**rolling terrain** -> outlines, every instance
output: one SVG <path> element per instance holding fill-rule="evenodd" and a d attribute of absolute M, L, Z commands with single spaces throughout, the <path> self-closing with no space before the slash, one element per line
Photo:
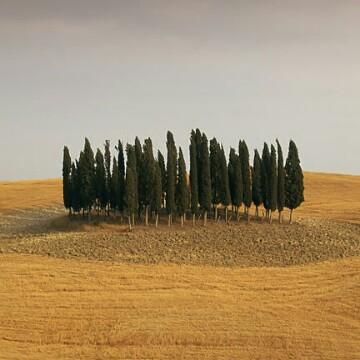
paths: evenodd
<path fill-rule="evenodd" d="M 125 229 L 125 225 L 111 224 L 92 226 L 64 223 L 61 202 L 61 181 L 55 180 L 12 182 L 0 183 L 0 355 L 0 359 L 197 359 L 355 359 L 360 357 L 360 230 L 360 176 L 305 173 L 305 203 L 295 214 L 296 224 L 279 226 L 259 223 L 222 225 L 211 224 L 207 230 L 201 228 L 148 230 L 140 227 L 130 234 Z M 209 240 L 210 236 L 220 239 L 218 243 Z"/>

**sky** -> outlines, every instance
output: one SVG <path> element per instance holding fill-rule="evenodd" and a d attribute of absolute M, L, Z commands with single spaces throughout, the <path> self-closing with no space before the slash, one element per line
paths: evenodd
<path fill-rule="evenodd" d="M 77 157 L 87 135 L 95 151 L 107 138 L 115 145 L 118 139 L 132 143 L 137 134 L 141 140 L 150 136 L 155 147 L 165 151 L 166 131 L 171 130 L 188 158 L 189 132 L 198 126 L 210 138 L 216 136 L 228 152 L 230 146 L 237 147 L 239 139 L 245 139 L 252 152 L 255 147 L 261 151 L 264 142 L 281 141 L 285 155 L 290 138 L 297 142 L 303 170 L 360 174 L 360 25 L 360 2 L 356 0 L 320 0 L 182 1 L 150 0 L 143 1 L 69 0 L 0 0 L 0 180 L 61 177 L 63 146 L 67 144 L 73 157 Z"/>

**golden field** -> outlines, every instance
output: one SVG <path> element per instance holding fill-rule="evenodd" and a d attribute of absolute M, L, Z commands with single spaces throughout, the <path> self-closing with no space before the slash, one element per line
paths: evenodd
<path fill-rule="evenodd" d="M 0 259 L 0 359 L 242 359 L 360 359 L 360 257 L 352 257 L 302 266 L 245 268 L 164 264 L 154 265 L 117 264 L 106 262 L 71 259 L 66 260 L 43 256 L 16 254 L 1 254 Z M 305 173 L 306 202 L 294 215 L 323 217 L 360 223 L 360 176 Z M 0 212 L 6 213 L 17 209 L 52 206 L 61 204 L 61 182 L 56 180 L 0 183 Z"/>

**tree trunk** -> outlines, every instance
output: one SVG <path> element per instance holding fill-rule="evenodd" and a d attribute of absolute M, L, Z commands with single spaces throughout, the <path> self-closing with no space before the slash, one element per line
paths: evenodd
<path fill-rule="evenodd" d="M 129 225 L 129 229 L 131 232 L 132 228 L 132 224 L 131 217 L 129 214 L 128 219 Z"/>
<path fill-rule="evenodd" d="M 185 226 L 184 225 L 184 216 L 182 215 L 180 216 L 181 220 L 181 227 Z"/>
<path fill-rule="evenodd" d="M 292 219 L 293 209 L 290 209 L 290 218 L 289 223 L 292 224 Z"/>
<path fill-rule="evenodd" d="M 148 226 L 148 210 L 149 208 L 147 204 L 145 207 L 145 226 Z"/>
<path fill-rule="evenodd" d="M 228 209 L 229 208 L 225 207 L 225 219 L 226 225 L 228 222 Z"/>
<path fill-rule="evenodd" d="M 272 210 L 270 210 L 269 215 L 269 223 L 272 224 Z"/>
<path fill-rule="evenodd" d="M 132 213 L 132 224 L 134 228 L 135 226 L 135 215 L 136 214 Z"/>
<path fill-rule="evenodd" d="M 282 211 L 279 211 L 279 223 L 282 224 Z"/>
<path fill-rule="evenodd" d="M 195 212 L 192 216 L 192 225 L 195 226 L 196 217 Z"/>
<path fill-rule="evenodd" d="M 204 226 L 208 225 L 207 224 L 207 212 L 205 209 L 204 216 Z"/>
<path fill-rule="evenodd" d="M 217 221 L 218 214 L 218 210 L 217 206 L 214 207 L 215 215 L 214 217 L 215 221 Z"/>
<path fill-rule="evenodd" d="M 168 227 L 171 227 L 171 214 L 169 214 L 168 217 Z"/>
<path fill-rule="evenodd" d="M 159 215 L 160 214 L 156 213 L 155 226 L 157 229 L 158 227 L 159 219 Z"/>

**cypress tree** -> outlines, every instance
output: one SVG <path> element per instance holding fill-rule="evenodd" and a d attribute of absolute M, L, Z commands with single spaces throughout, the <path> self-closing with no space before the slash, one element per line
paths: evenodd
<path fill-rule="evenodd" d="M 81 174 L 83 197 L 82 197 L 84 208 L 86 208 L 88 213 L 88 217 L 90 221 L 90 219 L 92 206 L 95 201 L 95 161 L 94 156 L 89 140 L 85 137 L 85 142 L 83 154 L 82 169 L 82 174 Z"/>
<path fill-rule="evenodd" d="M 282 149 L 280 144 L 278 140 L 276 140 L 277 145 L 278 159 L 278 193 L 277 206 L 279 213 L 279 223 L 283 222 L 282 221 L 282 212 L 284 208 L 285 204 L 285 173 L 283 157 Z"/>
<path fill-rule="evenodd" d="M 201 160 L 200 162 L 201 166 L 200 170 L 201 176 L 201 181 L 200 188 L 201 190 L 199 199 L 200 201 L 200 205 L 204 212 L 204 225 L 208 224 L 207 223 L 207 215 L 211 208 L 211 184 L 210 167 L 210 163 L 208 145 L 208 141 L 204 132 L 201 140 Z"/>
<path fill-rule="evenodd" d="M 157 160 L 158 158 L 158 164 L 160 168 L 161 177 L 162 191 L 162 205 L 163 207 L 165 203 L 166 185 L 166 167 L 164 157 L 160 151 L 158 151 Z"/>
<path fill-rule="evenodd" d="M 152 142 L 150 138 L 145 140 L 143 150 L 143 154 L 142 177 L 141 179 L 143 195 L 143 203 L 145 207 L 145 225 L 148 226 L 148 216 L 149 208 L 153 199 L 153 189 L 154 181 L 155 165 L 155 161 L 153 153 L 153 149 Z"/>
<path fill-rule="evenodd" d="M 126 170 L 125 191 L 125 198 L 124 205 L 125 205 L 129 221 L 129 226 L 130 230 L 132 229 L 132 226 L 136 225 L 135 224 L 134 218 L 138 207 L 137 198 L 137 191 L 136 174 L 134 170 L 131 166 L 127 166 Z"/>
<path fill-rule="evenodd" d="M 300 206 L 304 199 L 304 191 L 303 174 L 299 159 L 298 152 L 297 148 L 294 142 L 291 140 L 289 144 L 289 149 L 285 167 L 285 206 L 290 209 L 290 224 L 292 221 L 292 216 L 293 210 Z"/>
<path fill-rule="evenodd" d="M 105 169 L 104 158 L 102 153 L 99 148 L 97 150 L 95 160 L 96 165 L 95 170 L 95 175 L 96 200 L 98 208 L 98 211 L 105 208 L 107 203 L 106 192 L 106 174 Z"/>
<path fill-rule="evenodd" d="M 69 217 L 71 214 L 72 205 L 71 201 L 72 197 L 71 192 L 71 167 L 72 165 L 71 158 L 68 147 L 65 146 L 63 150 L 63 166 L 62 170 L 63 180 L 63 197 L 64 207 L 69 210 Z"/>
<path fill-rule="evenodd" d="M 118 199 L 117 200 L 118 204 L 118 208 L 120 212 L 123 212 L 124 208 L 124 200 L 125 180 L 125 165 L 124 154 L 123 145 L 121 141 L 119 139 L 117 148 L 118 152 L 118 166 L 119 178 L 118 183 L 119 181 Z"/>
<path fill-rule="evenodd" d="M 138 189 L 137 178 L 138 180 L 137 171 L 137 164 L 135 151 L 135 147 L 131 144 L 127 144 L 126 149 L 127 157 L 127 161 L 126 172 L 128 168 L 132 168 L 132 175 L 131 173 L 132 178 L 131 181 L 135 184 L 134 188 L 130 187 L 133 191 L 131 198 L 133 197 L 133 200 L 135 205 L 130 208 L 135 208 L 137 212 L 137 210 L 139 205 L 138 194 Z M 134 217 L 135 211 L 131 213 L 133 226 L 134 224 L 135 226 L 135 215 Z M 125 202 L 129 199 L 129 194 L 125 194 L 125 199 L 124 204 L 125 206 Z M 125 187 L 125 191 L 127 191 L 126 186 Z M 132 202 L 131 205 L 133 204 Z"/>
<path fill-rule="evenodd" d="M 145 195 L 143 179 L 142 173 L 143 171 L 143 152 L 142 147 L 140 141 L 138 137 L 136 137 L 135 140 L 135 145 L 136 167 L 137 182 L 138 190 L 138 219 L 140 219 L 142 210 L 144 205 L 144 199 Z"/>
<path fill-rule="evenodd" d="M 197 215 L 198 209 L 198 202 L 199 204 L 198 195 L 198 186 L 197 155 L 196 143 L 195 141 L 193 132 L 192 132 L 189 149 L 190 153 L 190 181 L 191 203 L 191 209 L 193 216 L 193 226 L 195 223 L 195 216 Z"/>
<path fill-rule="evenodd" d="M 203 192 L 202 185 L 202 136 L 201 132 L 197 127 L 196 131 L 192 131 L 192 134 L 195 141 L 197 154 L 196 155 L 197 168 L 198 186 L 198 191 L 199 203 L 200 203 L 202 196 Z"/>
<path fill-rule="evenodd" d="M 241 165 L 242 174 L 243 182 L 243 200 L 245 207 L 245 211 L 249 220 L 249 209 L 251 205 L 252 200 L 251 183 L 251 176 L 249 160 L 249 155 L 248 148 L 244 140 L 239 142 L 239 154 Z"/>
<path fill-rule="evenodd" d="M 113 163 L 111 179 L 111 195 L 110 200 L 111 208 L 114 212 L 115 213 L 118 208 L 119 202 L 119 172 L 116 157 L 115 159 L 115 155 L 113 158 Z"/>
<path fill-rule="evenodd" d="M 278 198 L 277 193 L 278 187 L 277 166 L 276 151 L 275 147 L 271 144 L 271 152 L 270 159 L 271 163 L 270 180 L 270 211 L 271 209 L 270 216 L 270 222 L 272 222 L 272 214 L 277 208 L 277 204 Z"/>
<path fill-rule="evenodd" d="M 185 214 L 188 207 L 187 183 L 186 170 L 185 159 L 184 161 L 183 153 L 181 147 L 179 149 L 178 170 L 176 190 L 176 203 L 177 209 L 181 219 L 181 225 L 183 227 Z"/>
<path fill-rule="evenodd" d="M 219 154 L 219 172 L 220 194 L 220 200 L 225 209 L 225 218 L 226 224 L 228 221 L 228 206 L 230 205 L 231 197 L 230 193 L 229 180 L 227 163 L 224 150 L 222 146 L 221 147 Z"/>
<path fill-rule="evenodd" d="M 86 178 L 86 170 L 84 153 L 85 152 L 81 151 L 79 157 L 78 164 L 77 162 L 78 175 L 78 179 L 79 183 L 78 187 L 79 191 L 79 206 L 82 211 L 83 218 L 85 216 L 84 213 L 87 206 L 87 193 L 86 184 L 84 184 L 84 182 Z"/>
<path fill-rule="evenodd" d="M 220 145 L 215 138 L 210 140 L 210 166 L 211 184 L 211 188 L 212 192 L 211 199 L 215 213 L 215 220 L 217 220 L 217 207 L 221 200 L 220 195 L 222 190 L 221 187 L 221 162 Z"/>
<path fill-rule="evenodd" d="M 236 213 L 238 217 L 238 210 L 242 203 L 243 199 L 243 186 L 242 179 L 241 164 L 239 156 L 236 153 L 235 149 L 231 148 L 229 155 L 229 163 L 228 167 L 229 181 L 231 200 L 232 205 L 236 208 Z"/>
<path fill-rule="evenodd" d="M 264 207 L 266 210 L 266 216 L 269 217 L 269 213 L 271 206 L 271 182 L 270 184 L 271 173 L 270 168 L 271 170 L 271 164 L 270 153 L 268 145 L 265 142 L 264 145 L 262 154 L 262 158 L 261 165 L 262 163 L 261 178 L 261 183 L 263 203 Z"/>
<path fill-rule="evenodd" d="M 173 135 L 169 130 L 167 133 L 167 179 L 166 204 L 167 210 L 169 217 L 169 227 L 172 222 L 173 213 L 175 213 L 176 209 L 175 197 L 176 185 L 177 165 L 176 167 L 177 159 L 177 152 L 174 140 Z"/>
<path fill-rule="evenodd" d="M 154 182 L 153 187 L 153 191 L 152 208 L 156 215 L 156 222 L 155 220 L 156 227 L 158 227 L 159 219 L 159 212 L 162 206 L 163 202 L 162 197 L 163 199 L 162 180 L 162 175 L 160 166 L 159 161 L 155 161 Z"/>
<path fill-rule="evenodd" d="M 263 203 L 262 188 L 261 174 L 262 168 L 261 159 L 259 154 L 257 150 L 255 150 L 253 165 L 252 187 L 252 193 L 253 203 L 255 204 L 256 208 L 256 215 L 258 218 L 259 214 L 259 206 Z"/>
<path fill-rule="evenodd" d="M 75 213 L 77 213 L 81 210 L 80 201 L 80 181 L 78 165 L 78 161 L 76 161 L 76 164 L 72 162 L 71 175 L 71 201 L 72 207 Z"/>
<path fill-rule="evenodd" d="M 110 141 L 106 140 L 104 145 L 105 149 L 104 154 L 105 167 L 106 179 L 106 201 L 107 213 L 109 217 L 110 207 L 111 187 L 111 160 L 110 145 Z"/>

